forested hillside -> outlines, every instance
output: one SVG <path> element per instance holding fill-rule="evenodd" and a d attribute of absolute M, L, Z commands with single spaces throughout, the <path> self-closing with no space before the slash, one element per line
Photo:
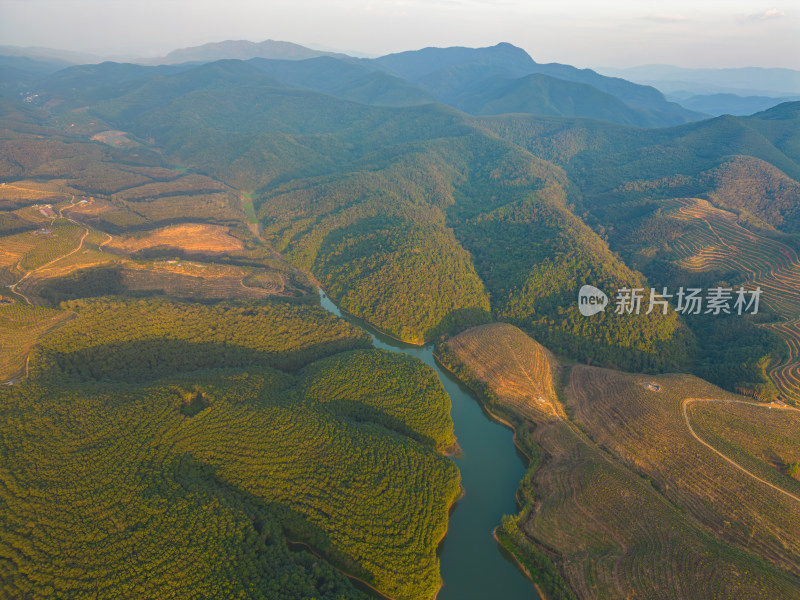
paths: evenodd
<path fill-rule="evenodd" d="M 632 222 L 658 210 L 660 198 L 703 194 L 758 226 L 794 232 L 797 163 L 793 143 L 795 117 L 790 105 L 748 118 L 727 117 L 666 129 L 633 129 L 605 122 L 514 116 L 476 120 L 437 104 L 392 109 L 354 103 L 307 90 L 282 87 L 281 78 L 341 95 L 321 74 L 322 63 L 341 60 L 325 56 L 307 61 L 223 61 L 142 78 L 142 67 L 121 66 L 117 90 L 98 84 L 109 77 L 94 72 L 50 76 L 52 81 L 84 77 L 86 98 L 95 98 L 87 114 L 96 119 L 89 129 L 114 128 L 140 140 L 162 147 L 173 160 L 251 198 L 266 241 L 294 265 L 313 274 L 345 310 L 368 321 L 392 336 L 416 343 L 492 318 L 515 322 L 558 353 L 585 361 L 637 370 L 691 370 L 707 351 L 676 315 L 616 315 L 609 311 L 588 321 L 576 312 L 575 291 L 585 283 L 609 290 L 669 283 L 651 266 L 636 259 L 626 241 Z M 495 66 L 493 54 L 445 55 L 442 69 L 466 62 L 479 67 Z M 334 63 L 354 82 L 375 72 L 363 63 Z M 60 120 L 78 115 L 62 103 L 56 111 Z M 64 90 L 50 83 L 49 93 L 56 95 Z M 138 214 L 130 214 L 128 223 L 135 226 Z M 238 210 L 232 197 L 224 203 Z"/>
<path fill-rule="evenodd" d="M 672 128 L 652 130 L 632 129 L 611 124 L 584 120 L 562 120 L 512 116 L 499 117 L 481 120 L 484 126 L 526 148 L 537 156 L 562 166 L 579 191 L 582 209 L 595 213 L 610 203 L 618 208 L 620 204 L 651 198 L 666 198 L 704 194 L 724 194 L 737 197 L 735 206 L 782 230 L 796 232 L 798 226 L 793 217 L 793 197 L 789 191 L 800 176 L 800 153 L 797 148 L 799 103 L 787 103 L 747 118 L 726 116 Z M 761 178 L 761 185 L 752 191 L 751 178 Z M 747 161 L 750 173 L 740 173 L 742 161 Z M 730 190 L 732 185 L 743 186 L 735 193 Z"/>
<path fill-rule="evenodd" d="M 367 346 L 365 335 L 318 308 L 282 303 L 197 305 L 160 301 L 80 301 L 62 307 L 77 316 L 45 339 L 31 360 L 28 379 L 12 388 L 0 389 L 3 493 L 0 593 L 8 597 L 41 597 L 47 594 L 128 598 L 168 594 L 178 598 L 246 595 L 261 598 L 363 598 L 328 562 L 395 598 L 433 598 L 440 584 L 436 547 L 445 532 L 448 509 L 459 494 L 459 476 L 454 464 L 435 450 L 453 443 L 448 399 L 429 367 L 374 350 L 346 351 Z M 289 544 L 302 542 L 326 560 L 321 560 Z"/>
<path fill-rule="evenodd" d="M 800 244 L 797 239 L 800 165 L 797 151 L 798 103 L 788 103 L 749 117 L 723 117 L 699 123 L 658 130 L 631 129 L 601 122 L 508 116 L 480 120 L 483 126 L 563 168 L 570 182 L 571 200 L 586 223 L 599 233 L 629 266 L 644 274 L 650 284 L 671 289 L 765 283 L 770 290 L 773 275 L 782 279 L 775 292 L 793 297 L 789 304 L 765 301 L 758 317 L 698 315 L 685 321 L 693 335 L 687 353 L 693 357 L 687 369 L 724 387 L 766 398 L 777 396 L 780 387 L 784 398 L 794 401 L 800 399 L 793 387 L 780 384 L 778 370 L 794 364 L 792 324 L 796 316 L 793 286 L 779 271 Z M 681 203 L 673 198 L 705 197 L 718 208 L 731 212 L 710 219 L 699 213 L 691 224 L 674 216 Z M 763 269 L 753 270 L 752 256 L 766 252 Z M 730 218 L 753 233 L 734 232 L 728 222 Z M 698 252 L 695 264 L 686 260 Z M 713 224 L 719 218 L 722 230 Z M 776 326 L 761 326 L 777 320 Z"/>
<path fill-rule="evenodd" d="M 250 86 L 192 91 L 159 109 L 137 104 L 133 93 L 98 104 L 98 115 L 141 137 L 153 137 L 182 163 L 253 194 L 266 239 L 296 265 L 314 273 L 345 310 L 366 319 L 393 336 L 417 343 L 460 326 L 483 321 L 490 317 L 511 319 L 541 336 L 558 351 L 593 360 L 635 368 L 674 369 L 684 364 L 684 334 L 673 318 L 630 317 L 625 321 L 611 317 L 578 324 L 571 290 L 589 281 L 624 286 L 640 282 L 566 206 L 570 185 L 562 170 L 493 135 L 487 135 L 456 111 L 435 105 L 398 109 L 362 106 L 309 92 Z M 576 265 L 592 265 L 567 285 L 541 285 L 545 277 L 561 277 Z M 114 106 L 122 104 L 134 118 L 128 122 Z M 174 86 L 168 85 L 165 92 L 169 101 Z"/>
<path fill-rule="evenodd" d="M 437 100 L 476 114 L 497 114 L 516 112 L 544 115 L 553 114 L 603 119 L 618 123 L 650 127 L 674 125 L 700 119 L 707 115 L 690 111 L 675 103 L 667 101 L 661 93 L 653 87 L 635 84 L 620 78 L 607 77 L 589 69 L 578 69 L 569 65 L 555 63 L 545 64 L 537 63 L 522 49 L 507 43 L 501 43 L 487 48 L 468 48 L 460 47 L 438 48 L 432 47 L 386 55 L 372 61 L 389 72 L 403 77 L 429 91 Z"/>

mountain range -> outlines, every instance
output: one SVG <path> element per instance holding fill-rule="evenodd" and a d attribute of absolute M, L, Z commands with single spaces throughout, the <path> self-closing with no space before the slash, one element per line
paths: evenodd
<path fill-rule="evenodd" d="M 744 68 L 736 69 L 687 69 L 665 65 L 651 65 L 622 69 L 615 68 L 581 69 L 558 63 L 538 64 L 521 49 L 506 43 L 487 48 L 428 48 L 383 56 L 376 59 L 355 58 L 344 53 L 316 50 L 291 42 L 268 40 L 258 43 L 245 40 L 225 40 L 171 51 L 164 56 L 132 59 L 134 63 L 146 66 L 197 64 L 226 59 L 249 60 L 256 58 L 295 62 L 324 57 L 339 59 L 350 65 L 319 62 L 302 66 L 259 65 L 266 71 L 282 70 L 286 82 L 361 102 L 403 105 L 433 101 L 443 102 L 475 114 L 494 114 L 508 112 L 569 116 L 586 116 L 649 127 L 670 125 L 720 114 L 746 115 L 800 97 L 800 72 L 789 69 Z M 3 82 L 12 79 L 18 85 L 36 80 L 32 75 L 54 72 L 68 66 L 99 63 L 106 60 L 96 55 L 36 47 L 0 46 L 0 70 Z M 375 75 L 376 70 L 403 79 L 404 90 L 390 91 L 398 82 Z M 596 91 L 569 85 L 565 82 L 589 85 L 612 97 L 598 95 Z M 355 92 L 353 77 L 363 78 L 363 90 Z M 587 109 L 583 104 L 601 104 L 597 111 Z M 333 80 L 338 77 L 346 78 L 340 85 Z"/>
<path fill-rule="evenodd" d="M 485 48 L 429 48 L 371 59 L 356 58 L 311 50 L 295 44 L 270 41 L 259 43 L 231 41 L 174 51 L 162 59 L 143 61 L 139 64 L 103 63 L 70 67 L 59 71 L 63 63 L 19 57 L 2 57 L 3 70 L 0 84 L 7 90 L 24 91 L 38 82 L 37 90 L 45 94 L 55 94 L 71 81 L 78 94 L 72 101 L 77 101 L 81 88 L 92 88 L 92 76 L 106 87 L 188 69 L 192 66 L 222 60 L 242 60 L 275 79 L 274 85 L 308 89 L 367 104 L 398 106 L 440 102 L 476 115 L 518 113 L 595 118 L 628 125 L 651 127 L 674 125 L 700 119 L 707 116 L 668 101 L 657 89 L 561 64 L 538 64 L 523 49 L 504 43 Z"/>

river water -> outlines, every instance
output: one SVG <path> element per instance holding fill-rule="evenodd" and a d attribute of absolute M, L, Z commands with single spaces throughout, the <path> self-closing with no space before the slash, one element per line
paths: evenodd
<path fill-rule="evenodd" d="M 524 460 L 514 445 L 511 430 L 493 421 L 485 414 L 472 393 L 435 362 L 432 344 L 424 347 L 408 345 L 378 333 L 361 320 L 342 314 L 336 305 L 320 290 L 321 306 L 330 312 L 347 320 L 371 335 L 374 346 L 380 349 L 407 354 L 423 361 L 436 371 L 452 402 L 451 415 L 463 457 L 455 459 L 461 474 L 465 495 L 455 506 L 451 514 L 447 534 L 439 549 L 443 587 L 436 600 L 535 600 L 539 598 L 533 585 L 516 566 L 494 539 L 492 533 L 504 514 L 516 513 L 515 492 L 525 470 Z"/>

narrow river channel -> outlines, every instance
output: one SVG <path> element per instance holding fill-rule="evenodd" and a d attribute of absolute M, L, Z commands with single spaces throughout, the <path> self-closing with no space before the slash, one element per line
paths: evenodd
<path fill-rule="evenodd" d="M 535 600 L 539 598 L 533 585 L 522 573 L 493 538 L 493 530 L 503 515 L 516 513 L 515 492 L 525 470 L 525 465 L 514 444 L 511 430 L 489 419 L 471 392 L 437 364 L 434 358 L 432 345 L 422 347 L 405 344 L 376 332 L 361 320 L 342 314 L 336 305 L 320 290 L 321 306 L 370 334 L 375 348 L 407 354 L 423 361 L 435 370 L 451 399 L 451 413 L 458 442 L 463 451 L 463 457 L 456 459 L 465 492 L 452 511 L 447 534 L 439 549 L 443 587 L 436 600 Z"/>

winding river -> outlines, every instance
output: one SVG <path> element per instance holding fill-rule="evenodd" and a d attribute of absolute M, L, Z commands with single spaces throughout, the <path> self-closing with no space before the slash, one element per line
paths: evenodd
<path fill-rule="evenodd" d="M 342 314 L 336 305 L 320 290 L 321 304 L 328 311 L 345 319 L 370 334 L 376 348 L 410 355 L 424 362 L 435 370 L 451 399 L 451 413 L 463 457 L 456 459 L 465 493 L 451 512 L 447 535 L 440 546 L 439 554 L 444 585 L 436 600 L 481 600 L 492 599 L 515 600 L 519 599 L 534 600 L 540 597 L 533 586 L 494 539 L 492 532 L 504 514 L 516 513 L 515 491 L 525 471 L 525 465 L 513 442 L 512 432 L 508 428 L 490 420 L 470 391 L 435 362 L 432 345 L 422 347 L 405 344 L 376 332 L 361 320 Z"/>

